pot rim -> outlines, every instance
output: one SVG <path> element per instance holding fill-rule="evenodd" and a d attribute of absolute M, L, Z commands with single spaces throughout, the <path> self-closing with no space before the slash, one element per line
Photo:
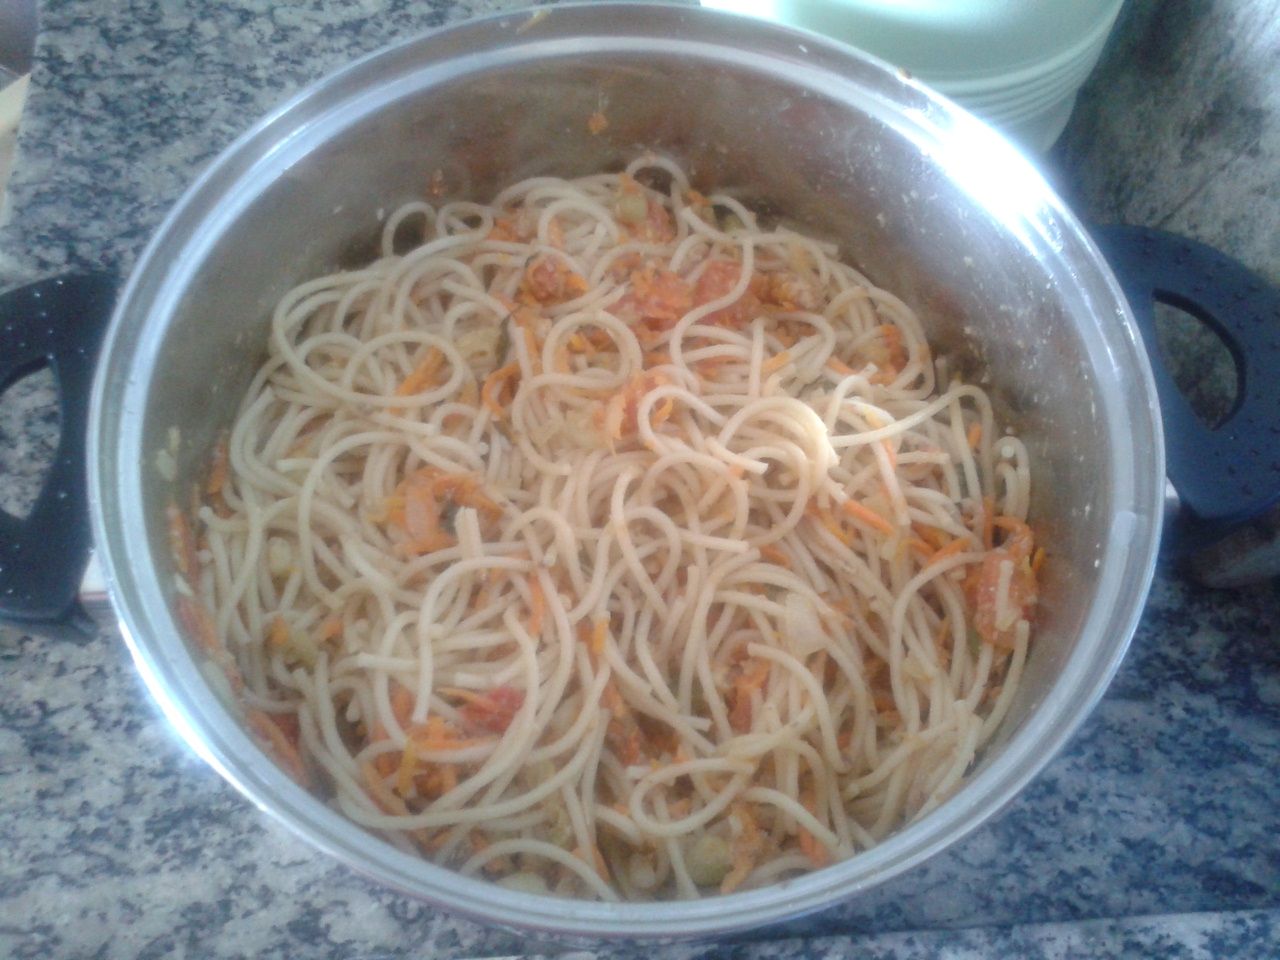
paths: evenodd
<path fill-rule="evenodd" d="M 475 919 L 563 936 L 672 939 L 724 934 L 820 910 L 901 873 L 973 831 L 1007 804 L 1059 751 L 1099 699 L 1121 661 L 1139 619 L 1153 574 L 1162 515 L 1163 438 L 1152 372 L 1121 289 L 1085 231 L 1024 157 L 964 111 L 877 60 L 813 34 L 708 10 L 655 3 L 582 3 L 503 14 L 465 22 L 376 51 L 313 84 L 267 115 L 214 160 L 172 209 L 142 254 L 118 302 L 103 348 L 91 402 L 88 456 L 91 518 L 103 571 L 127 646 L 147 687 L 183 739 L 235 789 L 313 846 L 390 887 Z M 1115 451 L 1110 484 L 1116 514 L 1098 573 L 1098 594 L 1067 664 L 1048 694 L 990 763 L 973 774 L 949 801 L 869 850 L 813 873 L 765 888 L 697 901 L 611 904 L 533 896 L 462 875 L 396 849 L 329 808 L 276 769 L 213 694 L 181 636 L 144 535 L 152 509 L 142 500 L 142 475 L 150 460 L 141 444 L 148 380 L 168 320 L 176 312 L 184 285 L 210 244 L 254 197 L 268 176 L 390 97 L 501 66 L 528 62 L 572 50 L 566 38 L 587 36 L 595 50 L 684 52 L 823 87 L 892 122 L 896 132 L 913 139 L 986 204 L 1017 203 L 1033 209 L 1047 231 L 1037 241 L 1077 286 L 1080 308 L 1096 319 L 1077 321 L 1099 381 L 1100 415 L 1135 439 L 1138 452 Z M 993 163 L 1002 175 L 999 192 L 990 184 Z"/>

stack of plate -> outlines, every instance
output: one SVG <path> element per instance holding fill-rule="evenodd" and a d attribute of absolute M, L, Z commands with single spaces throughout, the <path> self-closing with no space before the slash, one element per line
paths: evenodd
<path fill-rule="evenodd" d="M 704 6 L 755 16 L 822 33 L 862 49 L 903 68 L 989 122 L 1032 151 L 1046 151 L 1060 135 L 1074 105 L 1076 94 L 1096 63 L 1124 0 L 701 0 Z"/>

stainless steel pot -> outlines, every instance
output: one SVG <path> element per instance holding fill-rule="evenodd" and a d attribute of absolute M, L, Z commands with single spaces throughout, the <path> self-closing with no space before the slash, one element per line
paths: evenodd
<path fill-rule="evenodd" d="M 481 920 L 561 934 L 639 938 L 704 936 L 768 923 L 822 908 L 894 876 L 959 839 L 1002 808 L 1061 748 L 1098 699 L 1120 661 L 1144 603 L 1158 548 L 1165 472 L 1159 407 L 1152 374 L 1124 296 L 1088 236 L 1027 161 L 986 128 L 893 69 L 814 36 L 697 9 L 626 4 L 553 8 L 467 23 L 373 55 L 311 88 L 266 118 L 211 165 L 161 226 L 120 297 L 98 366 L 88 426 L 88 493 L 99 560 L 121 628 L 148 687 L 187 742 L 241 792 L 309 843 L 396 889 Z M 467 878 L 394 850 L 295 786 L 247 735 L 233 706 L 221 700 L 172 612 L 173 573 L 162 508 L 189 489 L 263 355 L 266 319 L 275 300 L 299 279 L 364 257 L 383 211 L 422 192 L 437 169 L 449 194 L 486 200 L 500 186 L 533 174 L 581 175 L 618 165 L 645 148 L 681 159 L 699 185 L 716 184 L 840 244 L 843 255 L 919 309 L 937 352 L 987 386 L 1003 419 L 1028 441 L 1036 480 L 1032 522 L 1050 551 L 1026 678 L 1005 726 L 954 799 L 869 852 L 782 885 L 700 902 L 610 905 L 535 897 Z M 161 450 L 175 455 L 176 480 L 154 468 Z M 586 119 L 602 106 L 610 126 L 593 136 Z"/>

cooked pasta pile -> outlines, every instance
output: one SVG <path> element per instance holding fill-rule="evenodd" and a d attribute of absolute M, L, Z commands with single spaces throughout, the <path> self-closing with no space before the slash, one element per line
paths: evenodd
<path fill-rule="evenodd" d="M 684 898 L 756 887 L 854 855 L 947 799 L 1004 716 L 1026 655 L 1040 553 L 1025 522 L 1030 485 L 1024 445 L 999 433 L 982 389 L 940 376 L 912 309 L 837 258 L 836 248 L 783 228 L 765 228 L 733 197 L 697 193 L 674 163 L 645 156 L 621 174 L 521 181 L 487 204 L 410 202 L 387 219 L 377 262 L 303 283 L 282 299 L 272 320 L 269 352 L 211 469 L 193 530 L 176 507 L 169 513 L 180 575 L 178 609 L 277 760 L 351 819 L 437 862 L 523 890 L 602 899 Z"/>

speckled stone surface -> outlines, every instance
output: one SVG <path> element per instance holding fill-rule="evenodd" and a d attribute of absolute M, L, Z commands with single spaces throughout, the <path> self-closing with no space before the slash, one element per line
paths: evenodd
<path fill-rule="evenodd" d="M 644 950 L 650 958 L 949 957 L 1272 957 L 1280 955 L 1280 600 L 1275 582 L 1230 594 L 1204 590 L 1161 572 L 1130 654 L 1104 701 L 1066 751 L 994 822 L 925 865 L 854 901 L 819 915 L 715 945 Z M 248 804 L 189 752 L 157 714 L 114 633 L 79 646 L 0 632 L 0 957 L 309 957 L 340 958 L 504 956 L 546 947 L 450 917 L 385 891 L 311 851 Z M 353 0 L 280 4 L 257 0 L 123 0 L 113 3 L 46 2 L 32 91 L 0 238 L 0 287 L 75 266 L 127 269 L 163 213 L 204 162 L 278 100 L 341 63 L 398 37 L 505 4 Z M 1133 0 L 1049 167 L 1051 176 L 1091 219 L 1162 225 L 1217 244 L 1275 282 L 1280 280 L 1280 4 L 1274 0 Z M 0 506 L 13 510 L 29 495 L 36 464 L 50 445 L 47 387 L 37 386 L 0 411 Z M 603 949 L 573 955 L 588 960 L 642 953 Z"/>
<path fill-rule="evenodd" d="M 1109 72 L 1104 64 L 1082 95 L 1072 123 L 1054 152 L 1068 172 L 1063 187 L 1096 221 L 1140 224 L 1187 235 L 1230 253 L 1273 284 L 1280 283 L 1280 184 L 1275 175 L 1280 149 L 1280 13 L 1275 2 L 1204 2 L 1200 0 L 1169 0 L 1163 3 L 1130 3 L 1108 54 L 1111 62 L 1125 68 Z M 1198 323 L 1178 324 L 1170 313 L 1160 342 L 1176 380 L 1212 422 L 1231 407 L 1230 355 Z M 1125 103 L 1124 110 L 1108 109 L 1116 101 Z"/>

